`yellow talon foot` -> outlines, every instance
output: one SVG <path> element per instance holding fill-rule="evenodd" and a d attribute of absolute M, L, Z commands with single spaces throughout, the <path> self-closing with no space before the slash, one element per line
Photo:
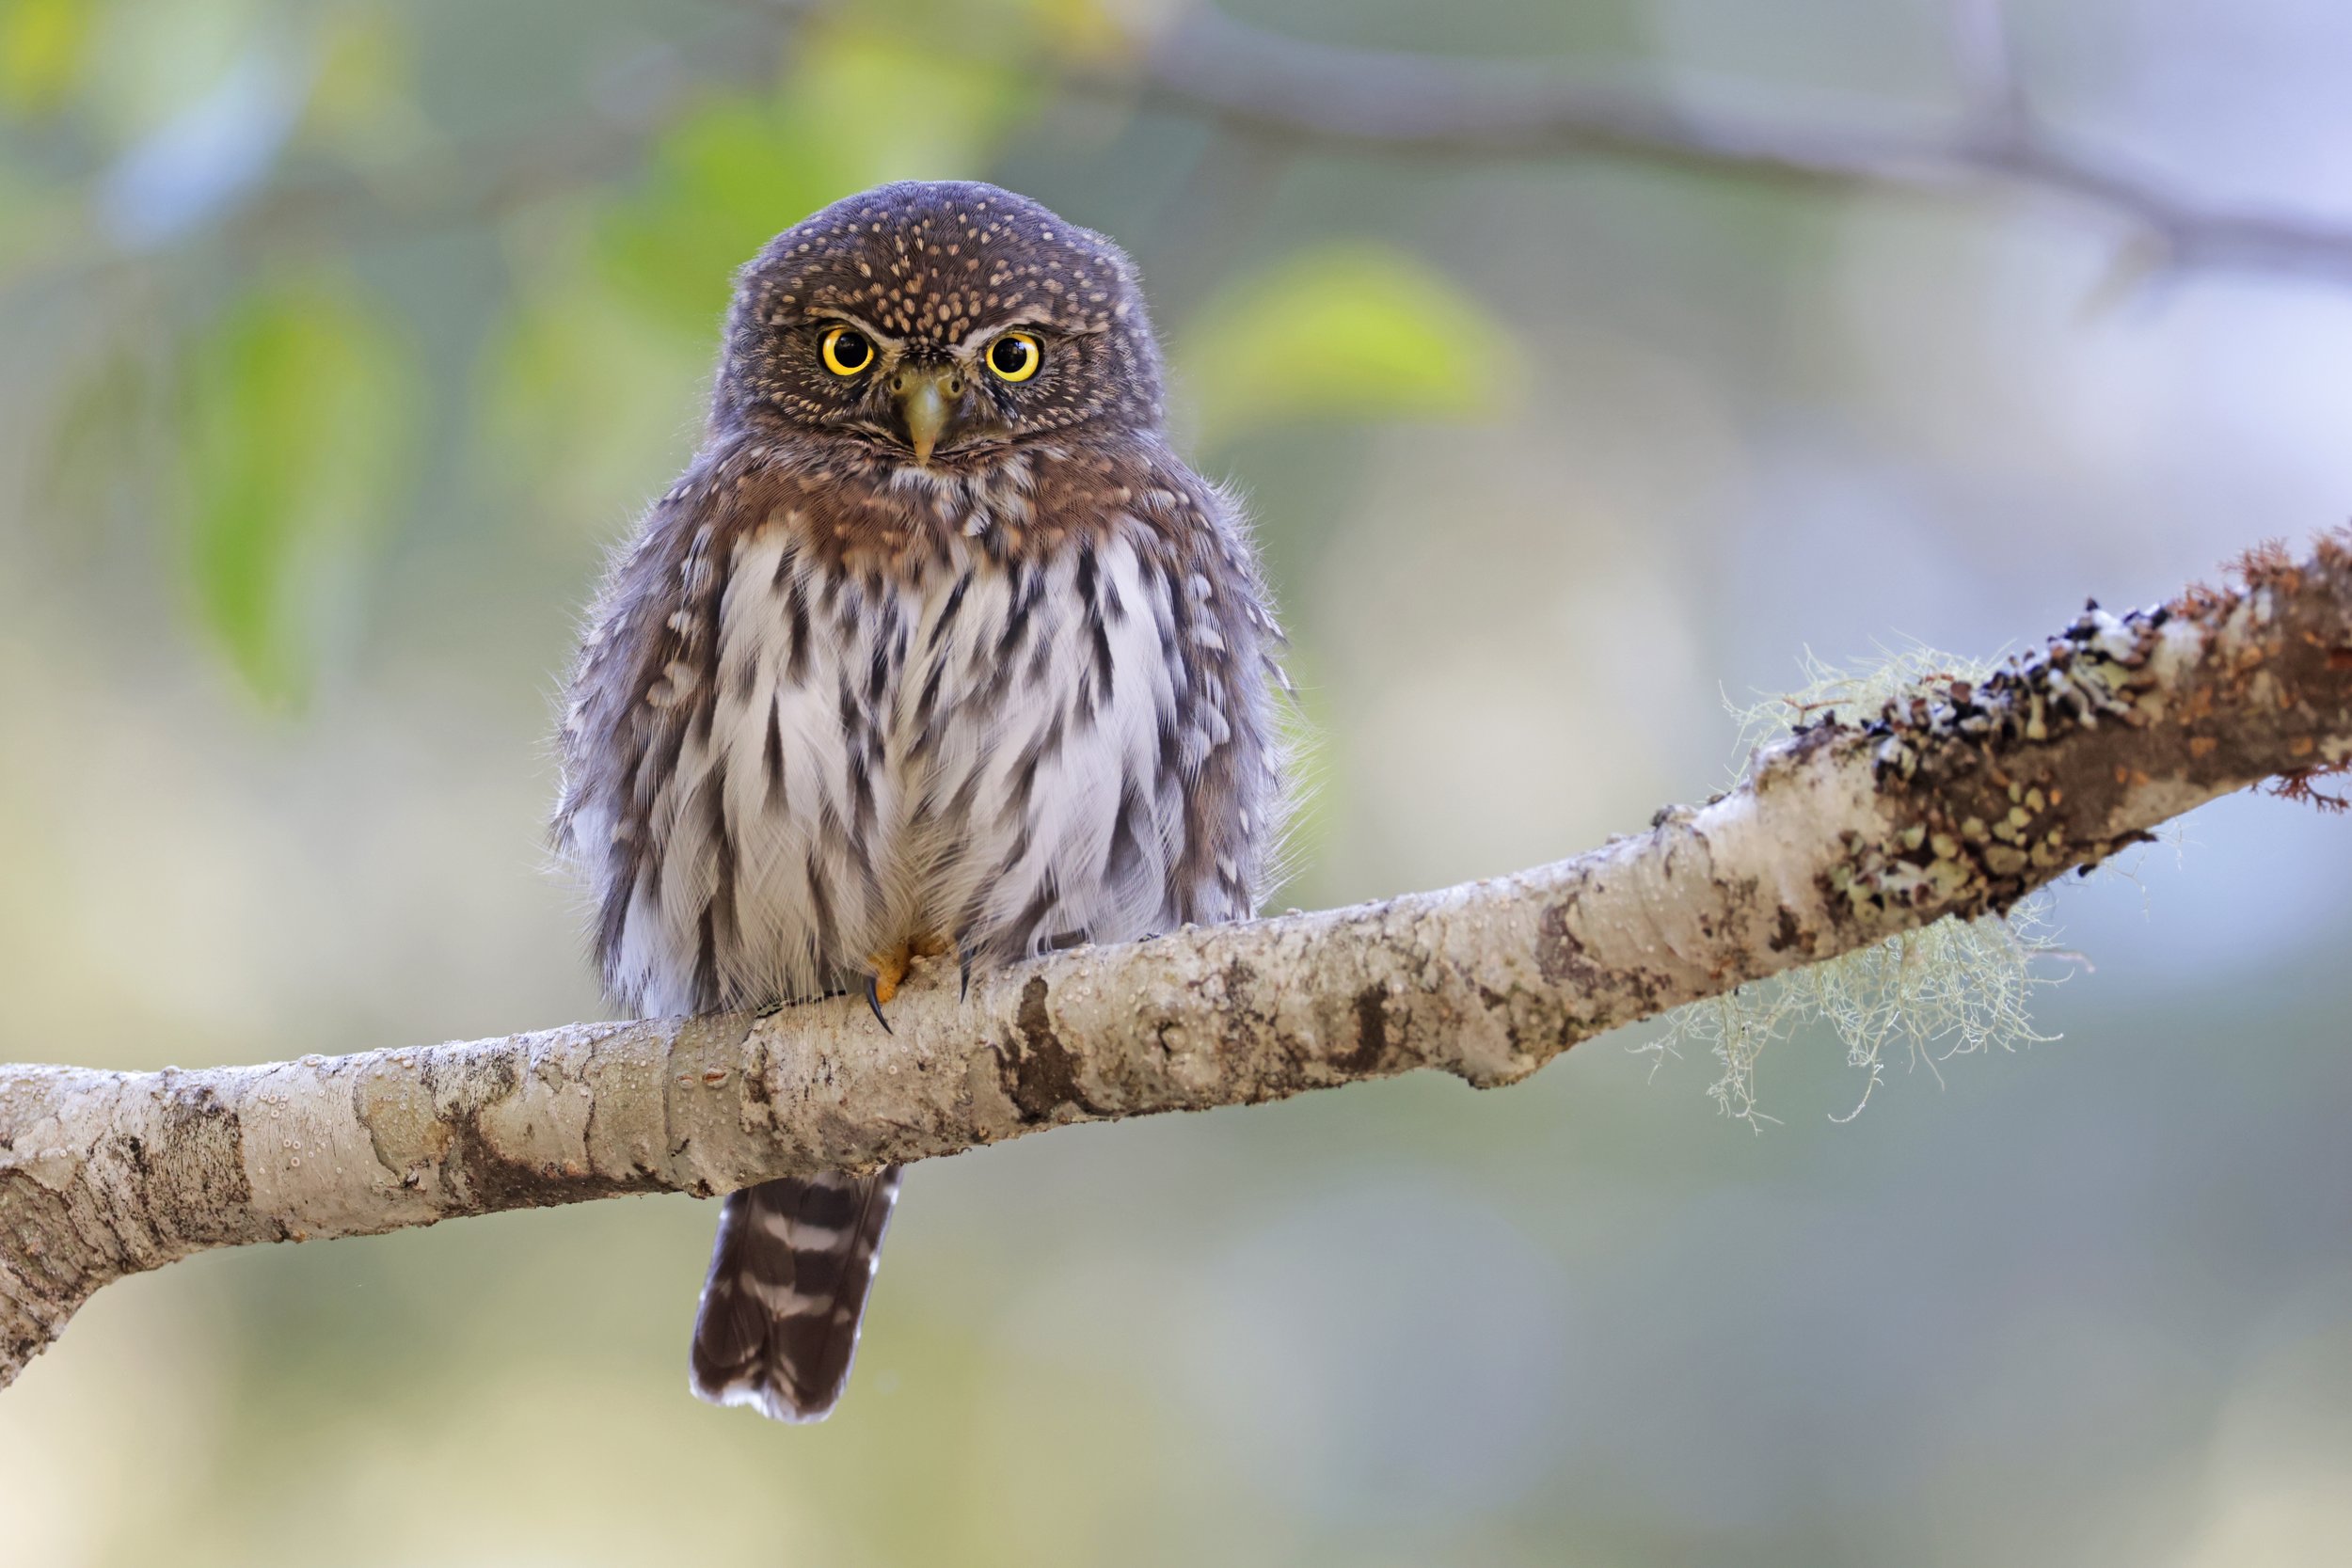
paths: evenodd
<path fill-rule="evenodd" d="M 946 938 L 935 935 L 923 935 L 907 940 L 889 949 L 869 955 L 876 996 L 884 1006 L 892 1001 L 918 960 L 942 957 L 951 950 L 952 944 Z"/>
<path fill-rule="evenodd" d="M 882 1009 L 893 1001 L 916 961 L 944 956 L 953 945 L 946 938 L 935 935 L 914 937 L 889 949 L 869 955 L 871 972 L 866 989 L 868 1002 L 876 1017 L 887 1031 L 889 1026 Z"/>
<path fill-rule="evenodd" d="M 901 944 L 894 949 L 869 956 L 869 961 L 873 967 L 872 995 L 879 1004 L 886 1005 L 893 1000 L 911 969 L 914 955 L 909 944 Z"/>

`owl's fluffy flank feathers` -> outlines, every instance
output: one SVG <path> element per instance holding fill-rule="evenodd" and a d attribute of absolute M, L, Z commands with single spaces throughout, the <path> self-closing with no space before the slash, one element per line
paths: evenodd
<path fill-rule="evenodd" d="M 614 565 L 586 636 L 566 713 L 558 839 L 593 885 L 597 954 L 614 1001 L 650 1015 L 802 1000 L 865 985 L 880 1005 L 916 955 L 1000 962 L 1071 942 L 1119 941 L 1251 912 L 1279 806 L 1266 661 L 1277 634 L 1233 505 L 1172 455 L 1161 433 L 1158 357 L 1129 262 L 1113 245 L 1021 198 L 981 184 L 891 185 L 838 204 L 777 237 L 740 276 L 706 443 Z M 821 1415 L 840 1391 L 897 1172 L 768 1183 L 729 1198 L 695 1337 L 696 1391 L 793 1419 Z"/>

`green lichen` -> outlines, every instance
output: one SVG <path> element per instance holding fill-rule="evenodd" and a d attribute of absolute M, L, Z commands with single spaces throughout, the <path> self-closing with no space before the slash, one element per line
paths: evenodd
<path fill-rule="evenodd" d="M 2057 956 L 2044 895 L 2021 900 L 2005 917 L 1947 918 L 1873 946 L 1739 988 L 1730 993 L 1687 1006 L 1666 1015 L 1661 1035 L 1632 1049 L 1662 1059 L 1688 1045 L 1705 1046 L 1721 1069 L 1708 1092 L 1724 1114 L 1756 1126 L 1775 1119 L 1760 1110 L 1756 1070 L 1768 1046 L 1814 1021 L 1825 1022 L 1846 1047 L 1848 1065 L 1865 1076 L 1853 1108 L 1831 1119 L 1848 1121 L 1867 1105 L 1894 1059 L 1941 1078 L 1940 1064 L 1951 1057 L 2048 1041 L 2031 1026 L 2030 991 L 2062 977 L 2036 972 L 2035 959 Z M 1898 694 L 1952 680 L 1981 683 L 1994 667 L 1914 645 L 1860 671 L 1834 668 L 1807 653 L 1801 663 L 1806 680 L 1801 690 L 1750 705 L 1728 705 L 1739 722 L 1743 757 L 1801 725 L 1831 718 L 1849 724 L 1869 720 Z"/>
<path fill-rule="evenodd" d="M 1815 1021 L 1825 1022 L 1846 1047 L 1848 1065 L 1865 1075 L 1860 1096 L 1851 1109 L 1831 1118 L 1849 1121 L 1866 1106 L 1894 1060 L 1942 1078 L 1941 1064 L 1952 1057 L 2055 1039 L 2033 1029 L 2028 1003 L 2031 990 L 2062 977 L 2035 972 L 2036 958 L 2057 955 L 2046 918 L 2047 899 L 2039 895 L 2021 902 L 2007 917 L 1948 918 L 1865 949 L 1739 988 L 1730 993 L 1686 1006 L 1665 1016 L 1663 1034 L 1633 1049 L 1661 1057 L 1680 1054 L 1684 1045 L 1705 1046 L 1720 1067 L 1709 1092 L 1723 1114 L 1756 1125 L 1777 1119 L 1762 1113 L 1757 1088 L 1757 1069 L 1768 1046 Z"/>
<path fill-rule="evenodd" d="M 1830 665 L 1807 648 L 1798 661 L 1804 683 L 1796 691 L 1767 696 L 1745 705 L 1725 695 L 1725 705 L 1738 726 L 1735 783 L 1745 782 L 1757 750 L 1788 736 L 1800 724 L 1811 725 L 1827 719 L 1856 726 L 1877 716 L 1888 702 L 1927 686 L 1960 681 L 1981 686 L 2000 665 L 1999 657 L 1974 661 L 1915 643 L 1899 651 L 1881 648 L 1878 661 L 1852 671 Z"/>

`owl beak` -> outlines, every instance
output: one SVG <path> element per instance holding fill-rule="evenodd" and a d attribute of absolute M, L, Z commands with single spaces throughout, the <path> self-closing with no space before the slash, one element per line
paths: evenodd
<path fill-rule="evenodd" d="M 902 368 L 892 381 L 917 464 L 926 464 L 944 435 L 949 432 L 964 388 L 962 373 L 955 367 Z"/>

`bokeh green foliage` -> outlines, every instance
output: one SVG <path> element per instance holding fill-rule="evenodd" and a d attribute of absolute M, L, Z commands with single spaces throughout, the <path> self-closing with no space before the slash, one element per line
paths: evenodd
<path fill-rule="evenodd" d="M 181 393 L 187 571 L 200 619 L 246 687 L 268 703 L 290 705 L 301 700 L 336 577 L 363 563 L 363 551 L 400 501 L 416 381 L 401 337 L 347 290 L 310 283 L 252 293 L 187 341 Z"/>
<path fill-rule="evenodd" d="M 14 111 L 37 113 L 52 108 L 71 90 L 87 38 L 87 7 L 79 0 L 10 0 L 0 11 L 0 103 Z"/>
<path fill-rule="evenodd" d="M 1431 266 L 1392 247 L 1358 240 L 1310 247 L 1232 283 L 1180 340 L 1177 363 L 1194 404 L 1202 446 L 1212 449 L 1238 435 L 1301 420 L 1465 418 L 1499 413 L 1523 381 L 1525 369 L 1514 341 L 1484 306 Z"/>
<path fill-rule="evenodd" d="M 599 270 L 629 300 L 702 340 L 723 307 L 733 272 L 783 226 L 840 198 L 891 179 L 980 178 L 1001 135 L 1036 108 L 1034 79 L 989 58 L 920 46 L 882 29 L 838 23 L 810 29 L 798 40 L 774 90 L 730 95 L 693 109 L 660 136 L 647 176 L 617 194 L 597 235 Z"/>
<path fill-rule="evenodd" d="M 160 467 L 173 477 L 151 499 L 155 557 L 182 575 L 199 638 L 266 708 L 297 711 L 322 660 L 362 642 L 367 582 L 453 465 L 506 491 L 517 515 L 605 534 L 677 463 L 693 431 L 733 272 L 772 233 L 828 202 L 891 178 L 987 178 L 1009 143 L 1056 110 L 1058 65 L 1116 61 L 1135 41 L 1115 11 L 1080 0 L 1009 0 L 969 8 L 898 0 L 825 11 L 790 32 L 752 33 L 686 60 L 710 82 L 667 92 L 644 124 L 621 136 L 591 114 L 580 133 L 612 141 L 612 154 L 511 180 L 498 160 L 532 171 L 532 137 L 562 148 L 560 131 L 472 148 L 438 125 L 419 76 L 416 16 L 378 4 L 169 17 L 144 0 L 7 0 L 0 8 L 0 107 L 36 145 L 80 142 L 97 206 L 60 214 L 73 183 L 53 158 L 0 153 L 0 205 L 25 214 L 15 282 L 120 290 L 138 314 L 84 333 L 55 377 L 59 408 L 128 416 L 121 378 L 163 376 Z M 1516 382 L 1507 337 L 1477 301 L 1422 260 L 1360 236 L 1341 236 L 1217 277 L 1198 322 L 1169 322 L 1187 425 L 1211 459 L 1238 435 L 1291 423 L 1453 417 L 1489 411 Z M 158 253 L 110 256 L 102 193 L 124 164 L 173 137 L 220 135 L 222 80 L 256 61 L 295 73 L 302 102 L 282 135 L 257 119 L 237 132 L 273 141 Z M 433 300 L 342 263 L 342 233 L 429 235 L 453 221 L 483 223 L 503 250 L 504 288 L 465 355 L 419 355 Z M 485 210 L 437 211 L 435 196 L 475 177 L 495 194 Z M 175 82 L 154 37 L 181 37 L 189 72 Z M 107 429 L 82 449 L 130 445 L 129 432 Z M 68 483 L 51 500 L 105 490 Z"/>

